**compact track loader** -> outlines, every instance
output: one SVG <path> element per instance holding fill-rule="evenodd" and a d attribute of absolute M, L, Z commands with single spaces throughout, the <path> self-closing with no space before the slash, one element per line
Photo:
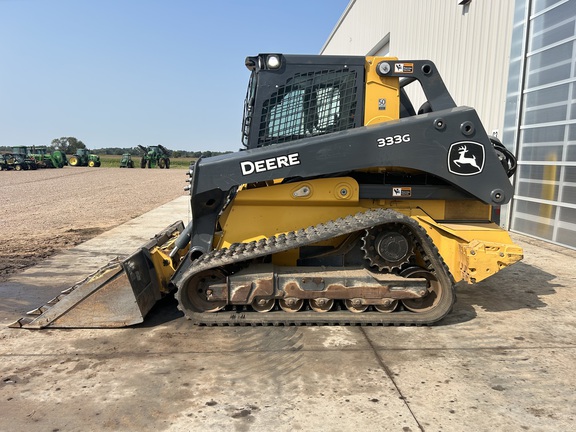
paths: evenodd
<path fill-rule="evenodd" d="M 522 258 L 522 250 L 512 242 L 507 232 L 491 220 L 492 207 L 508 203 L 514 191 L 509 180 L 516 168 L 515 157 L 496 139 L 487 135 L 474 108 L 456 106 L 431 60 L 401 60 L 379 57 L 262 54 L 245 60 L 251 75 L 245 102 L 242 137 L 246 150 L 196 161 L 189 169 L 192 222 L 144 248 L 116 266 L 122 281 L 107 293 L 112 299 L 124 292 L 137 304 L 140 291 L 149 292 L 147 306 L 140 308 L 138 320 L 122 321 L 122 310 L 114 310 L 115 322 L 130 324 L 142 319 L 155 299 L 172 290 L 185 317 L 200 325 L 291 325 L 298 324 L 423 325 L 437 322 L 449 313 L 455 300 L 454 286 L 456 282 L 477 283 Z M 74 304 L 84 303 L 84 310 L 90 310 L 88 291 L 110 284 L 97 275 L 75 286 L 78 299 L 66 307 L 58 308 L 63 299 L 51 303 L 52 316 L 74 310 Z M 106 324 L 78 318 L 78 322 L 61 325 L 41 310 L 37 319 L 22 319 L 14 326 L 98 326 Z M 404 89 L 419 82 L 427 100 L 417 112 Z"/>

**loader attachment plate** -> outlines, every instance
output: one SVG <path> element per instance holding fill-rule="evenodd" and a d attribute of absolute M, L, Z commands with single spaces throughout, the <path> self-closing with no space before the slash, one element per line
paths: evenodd
<path fill-rule="evenodd" d="M 156 269 L 152 257 L 163 245 L 168 244 L 184 229 L 181 221 L 166 228 L 145 245 L 123 260 L 117 258 L 83 280 L 69 288 L 43 306 L 27 313 L 27 315 L 9 326 L 15 328 L 41 329 L 46 328 L 117 328 L 141 323 L 146 315 L 166 290 L 160 287 L 158 275 L 159 269 Z"/>

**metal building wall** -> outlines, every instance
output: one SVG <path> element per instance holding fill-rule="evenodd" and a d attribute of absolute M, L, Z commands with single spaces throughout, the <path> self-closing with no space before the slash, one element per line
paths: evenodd
<path fill-rule="evenodd" d="M 461 0 L 351 0 L 320 54 L 372 54 L 385 43 L 389 43 L 390 55 L 405 59 L 430 59 L 436 64 L 448 88 L 457 104 L 472 106 L 477 110 L 488 133 L 498 131 L 502 135 L 514 6 L 514 0 L 473 0 L 467 5 L 460 5 Z"/>
<path fill-rule="evenodd" d="M 517 0 L 510 69 L 509 89 L 504 134 L 504 140 L 517 142 L 518 169 L 515 182 L 516 187 L 511 216 L 511 230 L 576 249 L 576 0 Z"/>

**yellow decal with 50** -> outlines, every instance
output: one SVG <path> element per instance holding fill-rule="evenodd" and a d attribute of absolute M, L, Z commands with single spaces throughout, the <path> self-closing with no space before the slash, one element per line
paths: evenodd
<path fill-rule="evenodd" d="M 402 135 L 398 134 L 399 135 L 395 135 L 377 139 L 378 145 L 378 147 L 383 147 L 398 144 L 410 142 L 411 139 L 410 134 L 406 134 Z"/>

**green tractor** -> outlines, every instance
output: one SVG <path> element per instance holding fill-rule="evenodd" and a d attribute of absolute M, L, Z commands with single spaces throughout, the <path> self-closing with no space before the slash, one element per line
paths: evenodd
<path fill-rule="evenodd" d="M 21 155 L 33 159 L 39 168 L 61 168 L 65 165 L 68 165 L 68 161 L 65 153 L 59 150 L 55 150 L 49 151 L 46 146 L 34 146 L 30 147 L 24 146 L 14 146 L 12 149 L 12 153 Z"/>
<path fill-rule="evenodd" d="M 141 160 L 140 168 L 151 168 L 158 167 L 162 169 L 166 168 L 166 170 L 170 168 L 169 150 L 161 145 L 145 147 L 141 145 L 138 145 L 143 154 Z"/>
<path fill-rule="evenodd" d="M 71 166 L 81 166 L 96 167 L 100 167 L 101 165 L 100 157 L 95 154 L 91 154 L 88 149 L 82 148 L 78 148 L 75 155 L 70 156 L 68 164 Z"/>
<path fill-rule="evenodd" d="M 122 155 L 122 158 L 120 162 L 120 168 L 134 168 L 134 160 L 133 162 L 131 155 L 128 153 L 126 153 Z"/>
<path fill-rule="evenodd" d="M 5 170 L 13 169 L 17 171 L 26 170 L 36 170 L 38 167 L 34 159 L 28 157 L 21 154 L 13 154 L 7 153 L 0 156 L 0 170 L 7 169 Z"/>

